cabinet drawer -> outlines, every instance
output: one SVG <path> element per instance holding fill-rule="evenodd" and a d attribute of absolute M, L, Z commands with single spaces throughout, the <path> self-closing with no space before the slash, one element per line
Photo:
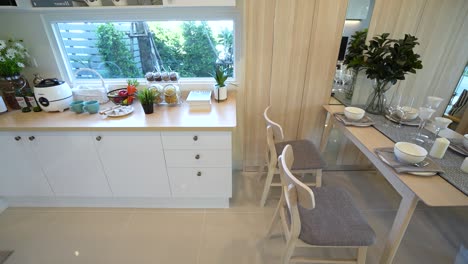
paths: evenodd
<path fill-rule="evenodd" d="M 169 168 L 168 172 L 171 183 L 172 195 L 175 197 L 231 197 L 232 176 L 232 172 L 231 168 L 199 168 L 195 169 L 191 168 Z"/>
<path fill-rule="evenodd" d="M 199 132 L 196 131 L 192 132 L 162 132 L 162 139 L 163 145 L 165 149 L 231 149 L 231 132 Z"/>
<path fill-rule="evenodd" d="M 166 164 L 169 167 L 231 167 L 231 150 L 165 150 L 165 154 Z"/>

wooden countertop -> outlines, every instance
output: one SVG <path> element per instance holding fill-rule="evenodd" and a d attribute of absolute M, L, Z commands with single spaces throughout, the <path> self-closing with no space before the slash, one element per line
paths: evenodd
<path fill-rule="evenodd" d="M 137 101 L 133 103 L 134 111 L 132 114 L 121 117 L 107 117 L 97 114 L 91 115 L 87 113 L 77 114 L 68 110 L 61 112 L 34 112 L 24 113 L 19 110 L 11 111 L 0 115 L 0 131 L 35 131 L 52 130 L 56 131 L 111 130 L 192 130 L 196 129 L 211 130 L 232 130 L 236 125 L 236 92 L 230 92 L 226 101 L 218 103 L 216 101 L 212 101 L 211 111 L 191 111 L 186 103 L 176 106 L 155 106 L 153 114 L 145 115 L 140 103 Z M 111 101 L 101 106 L 101 110 L 114 105 Z"/>

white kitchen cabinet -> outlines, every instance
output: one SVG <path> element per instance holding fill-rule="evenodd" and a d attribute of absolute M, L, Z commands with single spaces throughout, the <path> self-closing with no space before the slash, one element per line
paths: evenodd
<path fill-rule="evenodd" d="M 217 197 L 226 199 L 232 196 L 232 155 L 231 132 L 187 131 L 189 132 L 162 132 L 162 140 L 168 173 L 171 185 L 172 195 L 175 197 L 191 197 L 195 198 L 210 197 Z"/>
<path fill-rule="evenodd" d="M 232 172 L 230 167 L 226 167 L 224 168 L 168 168 L 168 172 L 171 182 L 172 193 L 174 197 L 230 197 L 232 192 L 231 176 Z"/>
<path fill-rule="evenodd" d="M 24 134 L 15 132 L 0 132 L 0 144 L 2 151 L 0 151 L 0 196 L 24 196 L 28 197 L 37 196 L 53 196 L 53 193 L 42 171 L 41 167 L 30 150 L 27 137 Z"/>
<path fill-rule="evenodd" d="M 52 189 L 56 196 L 73 197 L 112 197 L 110 189 L 91 136 L 90 132 L 66 132 L 31 132 L 28 143 L 34 152 Z"/>
<path fill-rule="evenodd" d="M 162 145 L 161 142 L 160 132 L 94 132 L 93 138 L 110 185 L 114 197 L 170 197 L 171 195 Z"/>

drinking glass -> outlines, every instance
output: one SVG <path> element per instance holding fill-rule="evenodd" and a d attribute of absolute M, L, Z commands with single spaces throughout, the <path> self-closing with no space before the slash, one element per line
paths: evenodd
<path fill-rule="evenodd" d="M 449 124 L 453 123 L 451 122 L 453 121 L 447 118 L 441 117 L 435 117 L 434 120 L 435 128 L 436 128 L 435 132 L 436 131 L 434 140 L 437 139 L 439 132 L 443 129 L 447 128 Z"/>
<path fill-rule="evenodd" d="M 403 97 L 403 94 L 400 94 L 400 97 L 399 102 L 397 106 L 397 113 L 399 117 L 399 127 L 401 127 L 402 123 L 402 121 L 406 121 L 408 119 L 408 115 L 413 109 L 414 97 L 410 96 L 406 97 Z"/>
<path fill-rule="evenodd" d="M 432 96 L 428 96 L 426 99 L 425 107 L 433 109 L 437 110 L 437 109 L 440 105 L 443 100 L 443 98 Z"/>
<path fill-rule="evenodd" d="M 426 107 L 420 107 L 419 110 L 419 116 L 421 121 L 420 121 L 417 132 L 413 138 L 416 141 L 424 143 L 425 141 L 421 134 L 422 129 L 425 125 L 427 121 L 428 120 L 429 120 L 436 110 Z"/>
<path fill-rule="evenodd" d="M 383 125 L 383 126 L 388 127 L 391 122 L 387 119 L 392 119 L 396 115 L 401 98 L 400 90 L 400 86 L 398 85 L 393 93 L 389 102 L 387 106 L 386 107 L 386 114 L 387 120 Z M 394 126 L 398 128 L 401 127 L 400 123 L 398 123 Z"/>

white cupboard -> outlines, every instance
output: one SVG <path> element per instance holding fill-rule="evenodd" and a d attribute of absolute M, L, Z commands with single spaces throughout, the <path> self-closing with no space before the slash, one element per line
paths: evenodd
<path fill-rule="evenodd" d="M 91 136 L 90 132 L 34 132 L 29 136 L 30 140 L 29 144 L 41 165 L 44 172 L 56 196 L 79 197 L 108 197 L 112 196 L 110 188 L 102 167 Z"/>
<path fill-rule="evenodd" d="M 169 197 L 171 195 L 164 157 L 160 134 L 159 132 L 93 132 L 94 142 L 109 182 L 109 184 L 115 197 Z"/>
<path fill-rule="evenodd" d="M 0 155 L 0 196 L 53 196 L 53 193 L 42 171 L 41 167 L 30 150 L 27 137 L 21 133 L 11 132 L 0 132 L 0 144 L 1 148 Z"/>

